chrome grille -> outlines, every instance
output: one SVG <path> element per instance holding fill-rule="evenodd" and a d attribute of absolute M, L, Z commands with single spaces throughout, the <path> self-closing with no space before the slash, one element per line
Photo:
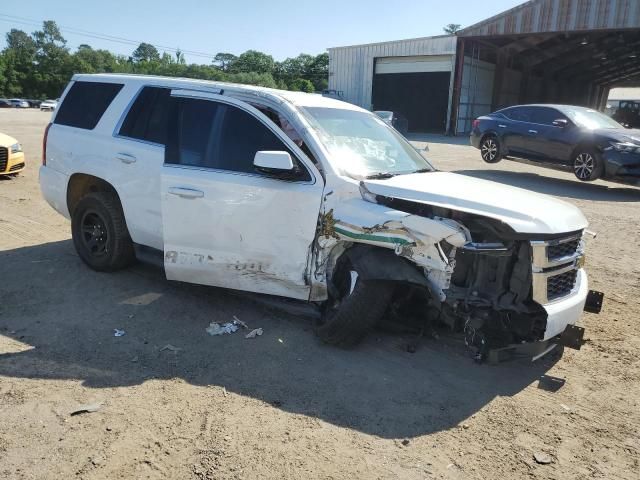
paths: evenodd
<path fill-rule="evenodd" d="M 0 172 L 4 172 L 7 166 L 8 160 L 8 149 L 5 147 L 0 147 Z"/>
<path fill-rule="evenodd" d="M 531 241 L 532 255 L 533 299 L 543 305 L 570 295 L 576 287 L 578 272 L 584 249 L 581 234 L 575 234 L 564 238 L 545 241 Z"/>
<path fill-rule="evenodd" d="M 560 298 L 569 294 L 573 289 L 576 283 L 577 269 L 573 269 L 557 275 L 547 277 L 547 299 L 550 301 Z"/>
<path fill-rule="evenodd" d="M 576 239 L 553 245 L 547 245 L 547 257 L 549 261 L 559 260 L 560 259 L 573 256 L 579 248 L 580 238 L 576 238 Z"/>

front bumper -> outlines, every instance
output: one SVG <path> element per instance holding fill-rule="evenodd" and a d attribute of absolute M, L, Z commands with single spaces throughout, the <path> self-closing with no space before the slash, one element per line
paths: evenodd
<path fill-rule="evenodd" d="M 10 152 L 10 148 L 6 148 L 7 156 L 6 161 L 0 154 L 0 175 L 12 174 L 17 173 L 25 169 L 25 161 L 24 152 L 12 153 Z"/>
<path fill-rule="evenodd" d="M 608 179 L 640 182 L 640 153 L 630 153 L 620 152 L 612 148 L 604 151 L 602 157 L 604 161 L 605 165 L 604 177 Z"/>
<path fill-rule="evenodd" d="M 580 318 L 586 302 L 589 291 L 587 274 L 583 269 L 579 269 L 577 273 L 575 288 L 573 294 L 543 306 L 547 314 L 547 324 L 543 340 L 548 340 L 564 332 L 568 325 L 574 325 Z"/>

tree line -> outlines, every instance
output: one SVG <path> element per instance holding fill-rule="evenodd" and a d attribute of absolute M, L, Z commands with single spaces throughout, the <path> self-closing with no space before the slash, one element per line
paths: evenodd
<path fill-rule="evenodd" d="M 6 35 L 6 48 L 0 52 L 0 97 L 37 99 L 58 98 L 74 73 L 134 73 L 224 81 L 306 92 L 320 91 L 328 87 L 328 54 L 311 55 L 303 54 L 278 62 L 270 55 L 254 50 L 249 50 L 237 56 L 230 53 L 217 53 L 210 64 L 186 63 L 183 53 L 179 49 L 173 55 L 166 52 L 160 53 L 156 47 L 148 43 L 141 43 L 130 56 L 114 54 L 105 49 L 94 49 L 86 44 L 80 45 L 75 52 L 71 52 L 55 21 L 45 21 L 41 29 L 30 34 L 18 29 L 11 29 Z"/>

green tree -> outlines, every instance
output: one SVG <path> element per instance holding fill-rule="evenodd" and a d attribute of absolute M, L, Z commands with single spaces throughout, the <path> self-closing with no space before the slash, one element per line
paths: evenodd
<path fill-rule="evenodd" d="M 300 91 L 309 93 L 313 93 L 315 90 L 314 84 L 309 80 L 301 78 L 294 79 L 289 85 L 289 90 Z"/>
<path fill-rule="evenodd" d="M 221 70 L 225 72 L 228 72 L 238 58 L 235 54 L 221 52 L 216 54 L 214 58 L 213 63 L 215 65 Z"/>
<path fill-rule="evenodd" d="M 134 63 L 151 62 L 156 62 L 160 61 L 160 55 L 156 47 L 148 43 L 142 42 L 134 51 L 131 58 Z"/>
<path fill-rule="evenodd" d="M 443 31 L 447 34 L 452 35 L 456 34 L 461 28 L 461 24 L 455 24 L 451 23 L 443 27 Z"/>
<path fill-rule="evenodd" d="M 245 73 L 254 72 L 260 74 L 271 74 L 274 72 L 275 62 L 272 56 L 255 50 L 248 50 L 239 56 L 233 63 L 229 71 L 233 73 Z"/>

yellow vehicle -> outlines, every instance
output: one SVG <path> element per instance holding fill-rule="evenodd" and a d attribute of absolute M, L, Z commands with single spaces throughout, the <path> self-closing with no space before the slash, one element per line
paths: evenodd
<path fill-rule="evenodd" d="M 0 132 L 0 175 L 13 175 L 23 170 L 25 166 L 25 161 L 22 146 L 16 139 Z"/>

